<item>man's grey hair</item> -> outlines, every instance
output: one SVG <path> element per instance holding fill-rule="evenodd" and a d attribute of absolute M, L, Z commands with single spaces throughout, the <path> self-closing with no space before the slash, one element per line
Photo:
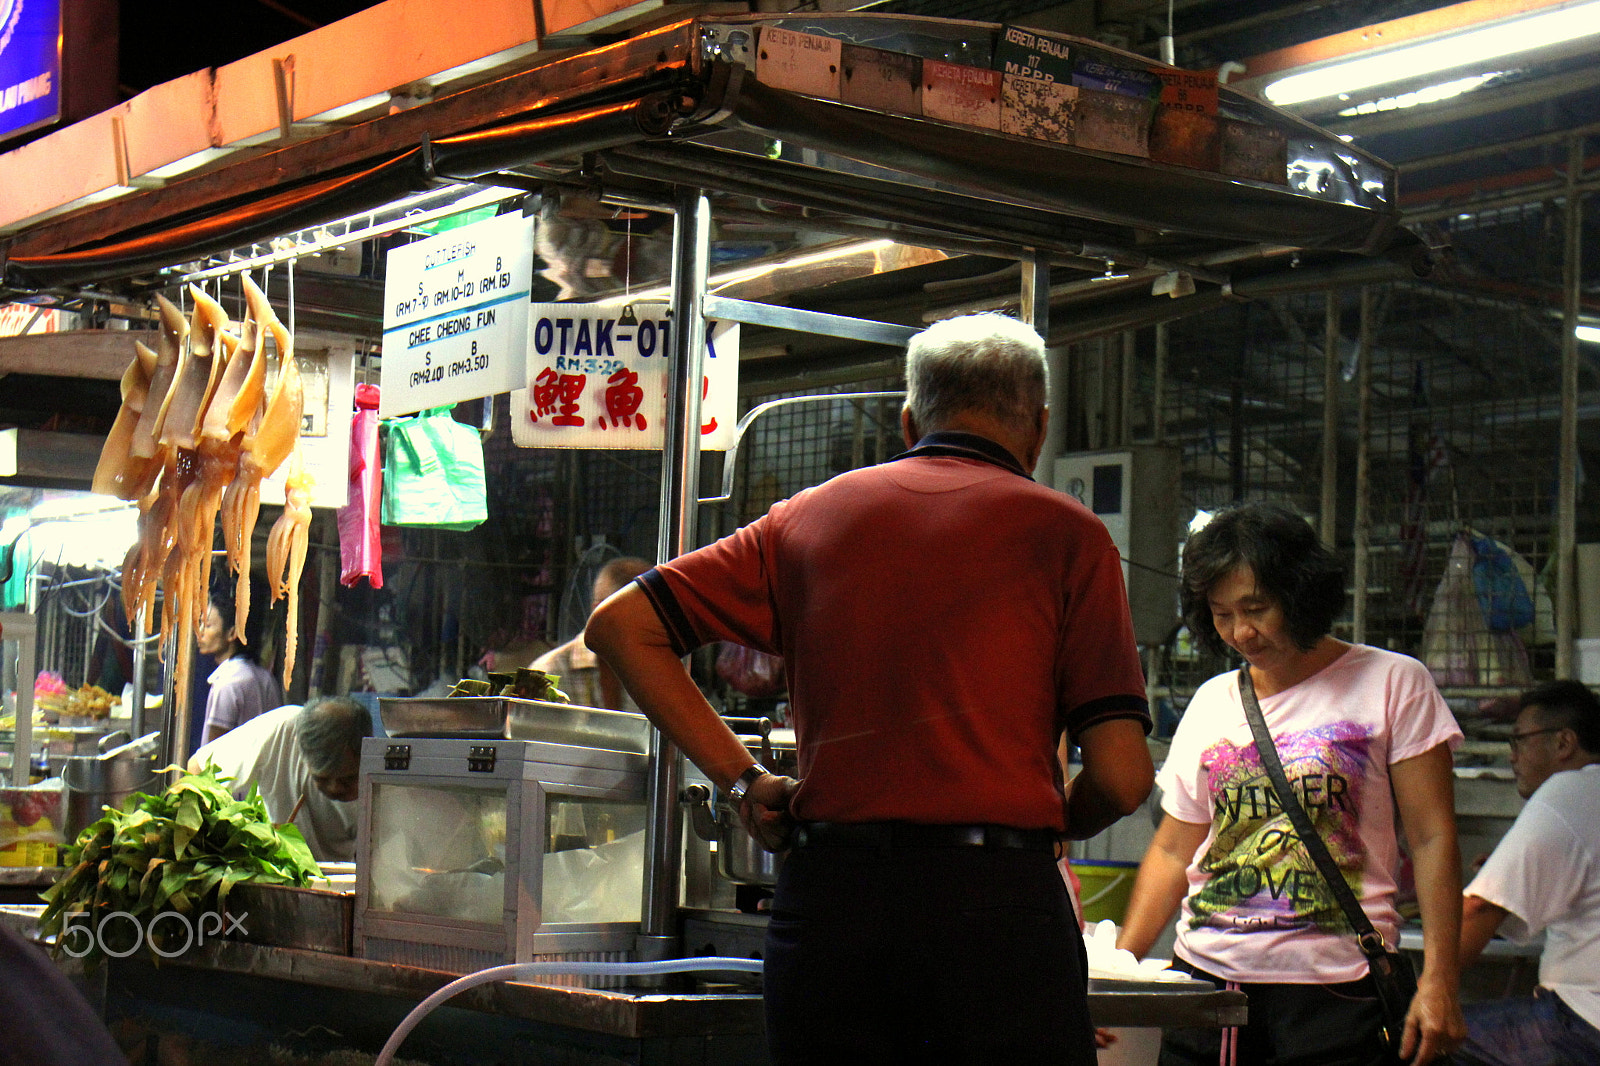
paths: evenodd
<path fill-rule="evenodd" d="M 347 697 L 325 697 L 310 702 L 303 706 L 296 719 L 296 729 L 300 750 L 313 774 L 326 773 L 338 764 L 351 749 L 358 751 L 362 740 L 372 734 L 371 714 L 363 705 Z"/>
<path fill-rule="evenodd" d="M 946 428 L 956 416 L 969 413 L 988 415 L 1018 433 L 1035 429 L 1040 411 L 1047 402 L 1048 380 L 1043 341 L 1032 327 L 1004 314 L 983 313 L 943 320 L 918 333 L 909 343 L 906 362 L 907 406 L 921 434 Z"/>

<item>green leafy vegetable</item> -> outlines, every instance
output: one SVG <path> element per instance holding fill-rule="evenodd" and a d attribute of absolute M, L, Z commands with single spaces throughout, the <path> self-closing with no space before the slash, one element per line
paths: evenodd
<path fill-rule="evenodd" d="M 156 915 L 168 912 L 191 914 L 222 909 L 233 886 L 241 882 L 305 885 L 321 873 L 299 830 L 293 825 L 274 826 L 254 785 L 243 800 L 235 800 L 214 764 L 198 774 L 185 774 L 159 795 L 136 793 L 84 830 L 66 851 L 72 869 L 42 897 L 48 903 L 39 920 L 41 932 L 55 938 L 55 952 L 60 955 L 67 933 L 74 937 L 74 952 L 94 963 L 108 951 L 119 955 L 137 947 L 141 935 L 152 956 L 172 945 L 180 949 L 189 933 L 179 921 L 155 922 Z M 103 921 L 113 915 L 129 915 L 134 920 Z"/>

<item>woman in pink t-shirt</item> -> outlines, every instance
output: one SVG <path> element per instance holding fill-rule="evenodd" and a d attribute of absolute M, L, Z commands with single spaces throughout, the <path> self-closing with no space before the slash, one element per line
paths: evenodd
<path fill-rule="evenodd" d="M 1184 550 L 1182 599 L 1186 622 L 1198 642 L 1221 655 L 1230 649 L 1244 658 L 1288 781 L 1373 924 L 1392 946 L 1399 941 L 1394 887 L 1400 859 L 1395 812 L 1397 806 L 1417 872 L 1426 961 L 1402 1036 L 1401 1057 L 1420 1065 L 1452 1050 L 1465 1035 L 1456 986 L 1461 872 L 1454 819 L 1452 748 L 1462 736 L 1425 668 L 1412 658 L 1330 636 L 1346 600 L 1344 567 L 1302 518 L 1283 505 L 1253 502 L 1220 513 L 1190 538 Z M 1118 944 L 1142 958 L 1180 907 L 1175 965 L 1249 995 L 1249 1024 L 1237 1030 L 1168 1030 L 1163 1041 L 1162 1063 L 1392 1064 L 1366 962 L 1345 915 L 1276 800 L 1246 719 L 1235 670 L 1206 681 L 1190 701 L 1159 776 L 1165 816 L 1142 863 Z"/>

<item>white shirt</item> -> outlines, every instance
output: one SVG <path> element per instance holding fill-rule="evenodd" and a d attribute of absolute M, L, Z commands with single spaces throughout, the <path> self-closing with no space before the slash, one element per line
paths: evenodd
<path fill-rule="evenodd" d="M 1540 964 L 1539 984 L 1555 992 L 1567 1006 L 1593 1026 L 1600 1028 L 1600 764 L 1591 764 L 1580 769 L 1552 774 L 1535 792 L 1465 892 L 1509 911 L 1498 931 L 1508 939 L 1525 943 L 1544 931 L 1546 938 Z"/>
<path fill-rule="evenodd" d="M 354 861 L 357 826 L 357 803 L 332 800 L 317 787 L 299 747 L 296 722 L 301 706 L 287 705 L 258 716 L 199 749 L 190 759 L 190 769 L 200 770 L 208 760 L 215 763 L 222 775 L 233 778 L 230 788 L 236 797 L 245 797 L 252 783 L 256 785 L 274 824 L 286 821 L 303 794 L 306 798 L 294 819 L 313 855 L 319 862 Z"/>

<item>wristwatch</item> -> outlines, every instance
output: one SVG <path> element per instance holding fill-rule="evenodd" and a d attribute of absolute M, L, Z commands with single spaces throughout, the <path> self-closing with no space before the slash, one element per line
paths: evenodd
<path fill-rule="evenodd" d="M 757 779 L 770 773 L 764 766 L 758 762 L 745 769 L 728 788 L 728 794 L 735 805 L 742 805 L 747 791 Z"/>

